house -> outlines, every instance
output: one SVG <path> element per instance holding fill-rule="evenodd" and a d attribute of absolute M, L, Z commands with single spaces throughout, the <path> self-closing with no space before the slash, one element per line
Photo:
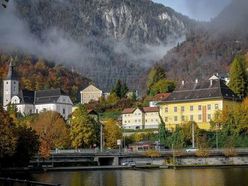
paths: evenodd
<path fill-rule="evenodd" d="M 80 90 L 81 99 L 81 103 L 84 104 L 89 103 L 91 101 L 98 101 L 103 95 L 103 91 L 98 88 L 95 86 L 91 84 L 90 85 L 86 87 L 86 88 L 81 91 Z"/>
<path fill-rule="evenodd" d="M 159 115 L 159 108 L 157 107 L 144 107 L 142 108 L 127 108 L 123 110 L 122 115 L 122 127 L 125 129 L 135 129 L 133 130 L 139 129 L 158 128 L 160 123 L 161 123 Z"/>
<path fill-rule="evenodd" d="M 183 81 L 181 85 L 164 100 L 160 104 L 160 114 L 164 122 L 167 129 L 174 129 L 179 126 L 186 122 L 191 121 L 195 121 L 198 125 L 199 128 L 208 130 L 210 127 L 210 122 L 214 117 L 216 111 L 220 110 L 227 109 L 239 103 L 241 100 L 225 83 L 221 78 L 212 80 L 199 82 L 197 80 L 193 83 L 186 83 Z"/>
<path fill-rule="evenodd" d="M 228 85 L 230 81 L 230 78 L 228 74 L 223 74 L 215 73 L 217 74 L 213 74 L 209 79 L 210 80 L 216 80 L 220 79 L 226 82 L 224 83 L 227 85 Z"/>
<path fill-rule="evenodd" d="M 17 108 L 18 112 L 22 113 L 24 115 L 35 113 L 39 113 L 43 111 L 54 111 L 60 113 L 67 120 L 69 115 L 72 111 L 72 106 L 73 104 L 69 96 L 67 96 L 64 92 L 59 89 L 53 89 L 37 91 L 23 90 L 19 90 L 19 82 L 13 65 L 10 63 L 7 77 L 3 81 L 3 108 L 7 109 L 8 104 L 14 104 Z"/>

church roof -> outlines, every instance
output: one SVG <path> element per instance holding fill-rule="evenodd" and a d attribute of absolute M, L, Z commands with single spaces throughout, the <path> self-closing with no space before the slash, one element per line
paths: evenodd
<path fill-rule="evenodd" d="M 236 101 L 242 100 L 225 84 L 224 80 L 218 79 L 218 80 L 202 81 L 203 82 L 191 83 L 184 83 L 180 86 L 173 92 L 171 93 L 169 97 L 163 100 L 165 102 L 178 102 L 193 101 L 210 99 L 214 99 L 218 98 L 231 100 Z"/>
<path fill-rule="evenodd" d="M 57 102 L 58 98 L 62 95 L 67 95 L 60 89 L 51 89 L 47 90 L 43 90 L 37 91 L 35 93 L 35 98 L 34 103 L 37 104 L 42 104 L 53 103 Z"/>
<path fill-rule="evenodd" d="M 19 93 L 18 97 L 21 98 L 21 104 L 33 104 L 34 102 L 34 91 L 27 90 L 25 89 L 26 90 L 21 90 Z"/>
<path fill-rule="evenodd" d="M 18 77 L 13 64 L 12 65 L 12 60 L 9 65 L 8 73 L 6 78 L 4 79 L 7 80 L 18 80 Z"/>

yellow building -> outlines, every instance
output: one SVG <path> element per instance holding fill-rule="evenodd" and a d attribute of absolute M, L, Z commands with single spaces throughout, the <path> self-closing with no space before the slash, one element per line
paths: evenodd
<path fill-rule="evenodd" d="M 128 108 L 123 110 L 122 115 L 122 125 L 124 129 L 135 129 L 133 130 L 139 129 L 158 128 L 160 123 L 161 123 L 159 115 L 159 108 L 157 107 L 144 107 L 142 108 Z"/>
<path fill-rule="evenodd" d="M 90 85 L 84 89 L 80 92 L 81 96 L 81 102 L 82 104 L 89 103 L 91 101 L 97 101 L 99 100 L 102 95 L 103 97 L 103 91 L 99 89 L 93 85 Z"/>
<path fill-rule="evenodd" d="M 239 102 L 240 98 L 226 85 L 223 80 L 218 79 L 212 80 L 200 82 L 196 81 L 195 83 L 186 83 L 182 82 L 181 86 L 176 89 L 173 93 L 160 104 L 160 113 L 162 118 L 165 123 L 166 128 L 170 130 L 175 128 L 185 122 L 190 121 L 195 121 L 198 125 L 199 128 L 208 130 L 210 127 L 210 122 L 214 117 L 216 111 L 231 107 Z"/>

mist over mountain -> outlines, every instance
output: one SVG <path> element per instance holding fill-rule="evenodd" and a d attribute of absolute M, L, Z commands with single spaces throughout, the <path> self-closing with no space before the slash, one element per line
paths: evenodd
<path fill-rule="evenodd" d="M 136 88 L 141 89 L 138 82 L 142 77 L 147 68 L 164 56 L 168 50 L 172 48 L 185 39 L 185 35 L 191 28 L 194 22 L 171 9 L 147 0 L 71 0 L 24 0 L 14 0 L 10 2 L 8 9 L 0 12 L 0 33 L 2 37 L 0 39 L 0 48 L 6 52 L 20 52 L 29 55 L 33 55 L 64 64 L 96 82 L 101 88 L 108 89 L 114 84 L 117 79 L 121 79 L 127 82 L 131 88 Z"/>
<path fill-rule="evenodd" d="M 166 69 L 168 71 L 169 77 L 179 80 L 187 80 L 192 81 L 196 79 L 207 79 L 214 73 L 227 73 L 229 69 L 229 66 L 234 56 L 240 53 L 246 53 L 248 50 L 248 10 L 247 12 L 248 4 L 248 0 L 233 0 L 219 15 L 210 22 L 206 23 L 202 23 L 195 26 L 187 36 L 185 41 L 167 53 L 167 54 L 160 62 Z"/>

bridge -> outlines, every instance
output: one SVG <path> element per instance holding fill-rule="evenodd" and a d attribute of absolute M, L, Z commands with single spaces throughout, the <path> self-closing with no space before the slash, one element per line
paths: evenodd
<path fill-rule="evenodd" d="M 146 163 L 153 161 L 157 161 L 157 163 L 162 162 L 166 159 L 176 157 L 197 157 L 196 152 L 192 151 L 188 151 L 185 149 L 171 150 L 163 150 L 159 151 L 159 156 L 153 157 L 149 157 L 149 154 L 146 153 L 146 151 L 133 152 L 125 150 L 113 149 L 115 150 L 104 150 L 101 152 L 95 149 L 82 149 L 74 150 L 57 150 L 51 151 L 51 156 L 47 159 L 43 159 L 37 155 L 30 162 L 31 167 L 41 166 L 46 167 L 57 167 L 80 166 L 117 166 L 122 164 L 123 162 L 136 160 L 135 161 Z M 207 151 L 209 157 L 217 157 L 224 156 L 226 149 L 211 149 Z M 238 156 L 248 156 L 248 149 L 244 148 L 237 148 L 234 153 Z"/>

